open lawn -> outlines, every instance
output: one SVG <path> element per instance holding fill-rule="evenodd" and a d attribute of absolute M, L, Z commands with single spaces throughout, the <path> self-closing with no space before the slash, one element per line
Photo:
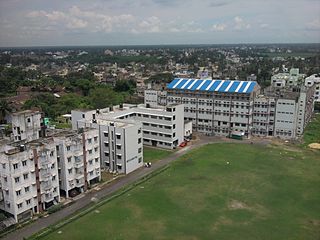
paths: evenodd
<path fill-rule="evenodd" d="M 303 138 L 304 140 L 304 145 L 307 145 L 311 143 L 320 143 L 320 113 L 319 113 L 315 115 L 311 121 L 307 126 L 305 130 Z"/>
<path fill-rule="evenodd" d="M 306 150 L 301 148 L 285 150 L 275 146 L 263 146 L 228 143 L 208 145 L 188 153 L 172 164 L 168 169 L 143 183 L 121 196 L 104 205 L 42 238 L 51 240 L 72 239 L 131 239 L 184 239 L 238 239 L 252 240 L 263 239 L 319 239 L 320 233 L 320 155 L 319 151 Z"/>
<path fill-rule="evenodd" d="M 143 152 L 144 162 L 152 162 L 152 163 L 156 161 L 164 158 L 168 156 L 173 153 L 173 150 L 158 149 L 156 148 L 148 147 L 144 146 L 143 148 Z"/>

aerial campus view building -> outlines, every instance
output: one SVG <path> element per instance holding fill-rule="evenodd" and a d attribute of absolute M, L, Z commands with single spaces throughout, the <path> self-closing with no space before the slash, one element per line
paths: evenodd
<path fill-rule="evenodd" d="M 43 211 L 60 201 L 60 196 L 70 197 L 87 190 L 89 186 L 101 180 L 101 171 L 105 170 L 114 173 L 127 174 L 143 166 L 143 145 L 171 149 L 176 148 L 196 131 L 210 135 L 227 136 L 237 134 L 249 138 L 253 136 L 266 136 L 292 139 L 301 136 L 312 115 L 317 83 L 314 78 L 304 78 L 295 69 L 286 75 L 273 76 L 271 86 L 263 89 L 254 81 L 198 79 L 188 79 L 178 78 L 169 83 L 165 91 L 145 90 L 145 104 L 136 105 L 130 104 L 123 104 L 102 109 L 88 110 L 71 110 L 72 130 L 45 130 L 41 112 L 29 110 L 12 114 L 12 139 L 1 144 L 0 153 L 1 195 L 0 208 L 11 214 L 16 222 Z"/>
<path fill-rule="evenodd" d="M 252 136 L 270 136 L 279 137 L 285 139 L 290 139 L 302 136 L 305 127 L 310 120 L 313 112 L 314 107 L 315 89 L 316 85 L 304 85 L 304 77 L 298 76 L 298 69 L 292 69 L 290 74 L 273 76 L 271 86 L 263 89 L 254 81 L 224 80 L 200 79 L 187 79 L 177 78 L 168 84 L 165 91 L 145 90 L 145 103 L 150 105 L 173 104 L 184 104 L 185 120 L 192 121 L 194 131 L 221 136 L 229 136 L 232 134 L 241 134 L 248 138 Z M 166 101 L 163 100 L 165 95 Z"/>

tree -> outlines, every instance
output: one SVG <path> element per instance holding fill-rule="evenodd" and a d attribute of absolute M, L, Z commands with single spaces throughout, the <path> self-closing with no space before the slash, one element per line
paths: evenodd
<path fill-rule="evenodd" d="M 108 87 L 99 87 L 101 88 L 92 89 L 89 94 L 88 98 L 89 98 L 90 105 L 91 105 L 95 108 L 103 108 L 121 103 L 122 101 L 123 103 L 123 96 L 120 94 L 118 94 Z"/>
<path fill-rule="evenodd" d="M 132 80 L 118 80 L 115 85 L 114 90 L 118 92 L 132 92 L 135 87 L 136 87 L 136 83 Z"/>
<path fill-rule="evenodd" d="M 7 101 L 5 100 L 0 100 L 0 123 L 5 123 L 5 120 L 4 119 L 7 113 L 10 112 L 11 112 L 11 108 Z"/>
<path fill-rule="evenodd" d="M 94 88 L 94 83 L 87 79 L 81 79 L 76 82 L 76 86 L 80 89 L 81 89 L 83 95 L 86 96 L 88 95 L 90 90 L 93 88 Z"/>

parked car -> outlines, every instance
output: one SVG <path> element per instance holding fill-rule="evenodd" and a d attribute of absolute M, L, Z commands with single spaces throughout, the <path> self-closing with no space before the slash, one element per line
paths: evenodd
<path fill-rule="evenodd" d="M 179 146 L 181 147 L 185 147 L 187 144 L 187 142 L 186 141 L 182 142 Z"/>

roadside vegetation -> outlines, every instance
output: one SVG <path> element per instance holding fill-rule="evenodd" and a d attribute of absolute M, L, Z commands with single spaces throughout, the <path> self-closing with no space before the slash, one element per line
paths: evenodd
<path fill-rule="evenodd" d="M 302 145 L 306 146 L 311 143 L 320 143 L 320 113 L 319 113 L 315 115 L 311 121 L 307 126 L 305 130 L 303 138 L 304 142 L 304 144 Z"/>
<path fill-rule="evenodd" d="M 59 239 L 174 239 L 279 239 L 317 239 L 320 233 L 320 207 L 318 203 L 320 196 L 319 188 L 320 180 L 319 173 L 320 169 L 319 152 L 297 148 L 283 149 L 278 146 L 264 146 L 226 143 L 208 145 L 188 153 L 175 162 L 165 171 L 142 183 L 129 191 L 83 216 L 43 237 L 50 240 Z"/>

